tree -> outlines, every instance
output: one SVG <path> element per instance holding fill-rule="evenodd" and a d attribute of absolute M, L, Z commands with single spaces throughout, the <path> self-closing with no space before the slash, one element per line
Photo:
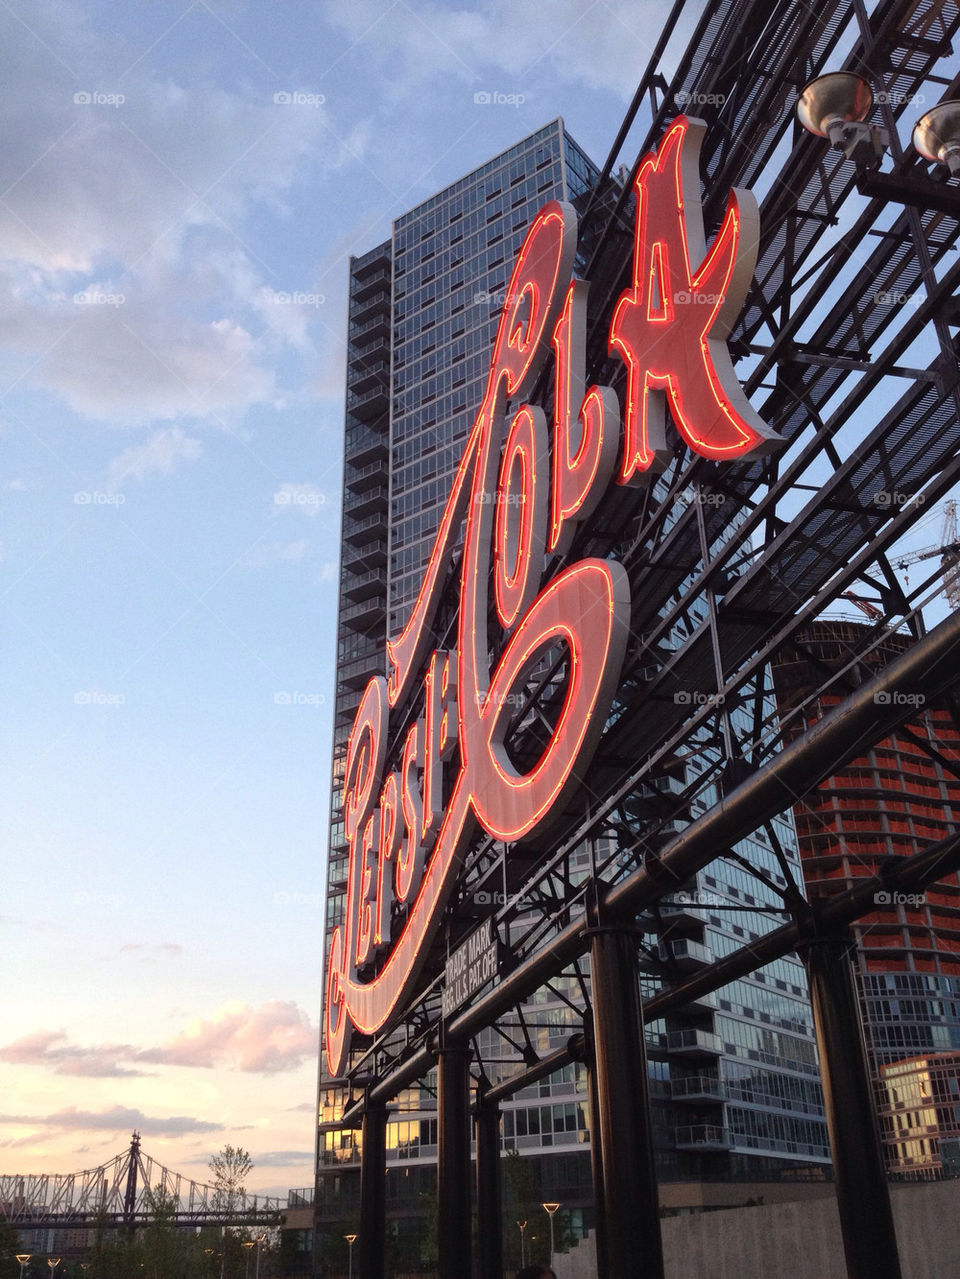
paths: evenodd
<path fill-rule="evenodd" d="M 16 1259 L 16 1254 L 21 1251 L 19 1241 L 19 1233 L 16 1227 L 7 1223 L 0 1224 L 0 1279 L 19 1279 L 20 1266 Z"/>
<path fill-rule="evenodd" d="M 228 1144 L 210 1160 L 209 1165 L 215 1190 L 214 1209 L 227 1215 L 236 1211 L 245 1194 L 245 1180 L 254 1166 L 248 1151 Z"/>
<path fill-rule="evenodd" d="M 210 1160 L 209 1165 L 214 1187 L 213 1209 L 226 1219 L 237 1214 L 245 1196 L 245 1180 L 254 1166 L 248 1150 L 227 1144 Z M 221 1279 L 231 1274 L 236 1275 L 240 1273 L 240 1258 L 242 1251 L 240 1233 L 225 1224 L 222 1228 L 219 1274 Z"/>

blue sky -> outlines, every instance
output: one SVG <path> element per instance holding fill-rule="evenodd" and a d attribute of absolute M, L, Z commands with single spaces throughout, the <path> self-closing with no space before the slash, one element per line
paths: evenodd
<path fill-rule="evenodd" d="M 2 468 L 4 887 L 0 905 L 4 966 L 0 1059 L 0 1171 L 70 1171 L 109 1159 L 140 1126 L 148 1153 L 195 1176 L 224 1141 L 244 1144 L 258 1165 L 250 1184 L 277 1191 L 310 1182 L 335 625 L 347 257 L 388 237 L 391 218 L 555 116 L 601 162 L 649 55 L 663 7 L 653 3 L 495 0 L 478 5 L 157 0 L 148 4 L 10 0 L 0 7 L 4 147 L 0 148 L 0 409 Z M 514 106 L 475 103 L 480 92 L 513 97 Z"/>

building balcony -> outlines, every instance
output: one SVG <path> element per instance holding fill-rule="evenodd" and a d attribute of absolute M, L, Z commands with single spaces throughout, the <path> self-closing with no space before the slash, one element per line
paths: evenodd
<path fill-rule="evenodd" d="M 678 1149 L 704 1151 L 724 1151 L 729 1149 L 732 1143 L 726 1129 L 717 1125 L 702 1124 L 678 1127 L 675 1132 L 675 1144 Z"/>
<path fill-rule="evenodd" d="M 359 519 L 348 515 L 344 517 L 342 535 L 343 541 L 352 546 L 361 546 L 376 540 L 386 539 L 387 533 L 387 520 L 385 511 L 374 513 Z"/>
<path fill-rule="evenodd" d="M 382 462 L 387 459 L 389 450 L 388 439 L 383 432 L 366 427 L 354 426 L 347 429 L 345 444 L 345 462 L 348 467 L 359 468 L 373 462 Z"/>
<path fill-rule="evenodd" d="M 676 1103 L 699 1104 L 723 1101 L 726 1096 L 726 1088 L 723 1081 L 715 1077 L 698 1075 L 670 1079 L 670 1097 Z"/>
<path fill-rule="evenodd" d="M 688 902 L 674 900 L 661 902 L 659 906 L 660 914 L 664 924 L 669 924 L 671 934 L 685 933 L 702 930 L 704 925 L 704 915 L 703 908 Z"/>
<path fill-rule="evenodd" d="M 385 621 L 386 613 L 385 601 L 382 595 L 374 595 L 340 611 L 339 622 L 353 631 L 366 632 Z"/>
<path fill-rule="evenodd" d="M 648 1057 L 655 1058 L 659 1060 L 666 1060 L 668 1056 L 667 1038 L 666 1034 L 647 1032 L 645 1036 L 645 1043 Z"/>
<path fill-rule="evenodd" d="M 361 392 L 376 384 L 380 384 L 386 389 L 389 385 L 390 370 L 389 361 L 369 357 L 355 362 L 348 377 L 348 389 L 353 392 Z"/>
<path fill-rule="evenodd" d="M 389 406 L 389 390 L 386 384 L 378 382 L 364 391 L 347 390 L 346 401 L 347 409 L 356 416 L 364 420 L 384 413 Z"/>
<path fill-rule="evenodd" d="M 361 517 L 381 511 L 385 513 L 390 492 L 386 486 L 378 486 L 359 492 L 348 492 L 344 500 L 343 508 L 345 515 L 349 515 L 355 518 Z"/>
<path fill-rule="evenodd" d="M 360 688 L 365 687 L 371 677 L 383 673 L 383 653 L 381 652 L 376 656 L 364 656 L 342 665 L 338 672 L 338 678 L 341 686 L 352 688 Z"/>
<path fill-rule="evenodd" d="M 349 318 L 351 325 L 364 323 L 372 319 L 377 312 L 383 312 L 389 321 L 391 297 L 388 289 L 379 288 L 378 290 L 360 299 L 355 298 Z"/>
<path fill-rule="evenodd" d="M 359 302 L 375 294 L 378 290 L 389 289 L 391 285 L 392 273 L 390 264 L 381 259 L 380 263 L 372 266 L 359 279 L 356 272 L 351 282 L 351 295 L 354 300 Z"/>
<path fill-rule="evenodd" d="M 351 322 L 348 327 L 348 337 L 351 348 L 356 348 L 354 355 L 370 351 L 377 343 L 382 342 L 385 349 L 389 349 L 384 339 L 388 338 L 390 331 L 390 316 L 388 311 L 381 310 L 361 322 Z"/>
<path fill-rule="evenodd" d="M 712 950 L 701 942 L 682 938 L 674 940 L 662 941 L 659 946 L 659 956 L 663 962 L 675 965 L 681 972 L 690 973 L 703 968 L 715 962 Z"/>
<path fill-rule="evenodd" d="M 365 464 L 359 467 L 349 465 L 345 470 L 345 480 L 346 488 L 351 492 L 360 492 L 373 487 L 386 485 L 388 481 L 388 468 L 385 460 Z"/>
<path fill-rule="evenodd" d="M 668 1032 L 667 1037 L 667 1051 L 672 1055 L 688 1057 L 712 1058 L 722 1055 L 722 1043 L 719 1037 L 711 1031 L 692 1028 Z"/>
<path fill-rule="evenodd" d="M 343 595 L 348 599 L 354 602 L 365 600 L 380 594 L 381 600 L 385 589 L 385 576 L 381 570 L 372 569 L 346 580 L 343 585 Z"/>
<path fill-rule="evenodd" d="M 387 540 L 381 537 L 365 543 L 356 548 L 349 548 L 345 547 L 343 555 L 343 566 L 347 573 L 357 574 L 372 569 L 381 568 L 385 566 L 387 558 Z"/>

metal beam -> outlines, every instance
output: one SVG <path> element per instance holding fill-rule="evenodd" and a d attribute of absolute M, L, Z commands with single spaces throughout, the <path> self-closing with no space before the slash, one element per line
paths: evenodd
<path fill-rule="evenodd" d="M 386 1108 L 383 1104 L 374 1102 L 368 1098 L 364 1111 L 362 1133 L 360 1224 L 358 1234 L 358 1265 L 359 1279 L 384 1279 L 385 1267 L 385 1248 Z"/>
<path fill-rule="evenodd" d="M 849 933 L 841 932 L 813 940 L 805 954 L 820 1064 L 820 1071 L 836 1186 L 837 1202 L 849 1279 L 901 1279 L 898 1248 L 880 1138 L 873 1101 L 871 1080 L 851 958 L 855 944 Z"/>
<path fill-rule="evenodd" d="M 500 1111 L 499 1107 L 485 1091 L 478 1099 L 475 1125 L 476 1133 L 477 1223 L 480 1279 L 502 1279 L 503 1266 L 502 1225 Z"/>
<path fill-rule="evenodd" d="M 960 613 L 949 617 L 873 677 L 664 847 L 654 873 L 642 866 L 602 895 L 601 910 L 628 918 L 682 883 L 715 858 L 718 851 L 750 833 L 762 822 L 792 806 L 798 799 L 846 765 L 860 751 L 885 737 L 917 711 L 893 694 L 923 693 L 927 706 L 960 680 Z M 526 998 L 556 972 L 584 952 L 586 921 L 583 915 L 559 930 L 552 939 L 520 962 L 488 994 L 447 1022 L 446 1033 L 449 1042 L 464 1042 Z M 370 1089 L 374 1100 L 387 1101 L 428 1072 L 436 1060 L 437 1046 L 428 1042 Z M 767 940 L 762 938 L 750 948 L 756 956 Z M 758 959 L 746 972 L 768 961 Z"/>
<path fill-rule="evenodd" d="M 596 1232 L 610 1275 L 635 1275 L 639 1279 L 664 1279 L 647 1062 L 634 930 L 599 926 L 590 932 L 593 1019 L 594 1118 L 599 1136 L 602 1196 Z"/>
<path fill-rule="evenodd" d="M 469 1072 L 470 1050 L 460 1047 L 444 1047 L 438 1055 L 438 1279 L 460 1279 L 471 1273 L 471 1166 L 469 1096 L 470 1076 Z"/>

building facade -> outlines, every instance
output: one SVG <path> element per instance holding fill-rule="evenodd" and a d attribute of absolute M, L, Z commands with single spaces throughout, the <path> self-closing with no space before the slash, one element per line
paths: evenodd
<path fill-rule="evenodd" d="M 888 1165 L 892 1172 L 915 1178 L 937 1178 L 943 1175 L 946 1151 L 941 1149 L 942 1144 L 955 1147 L 960 1139 L 960 1052 L 942 1052 L 884 1064 L 880 1069 L 883 1091 L 881 1106 L 882 1133 Z"/>
<path fill-rule="evenodd" d="M 514 259 L 535 213 L 552 198 L 582 202 L 599 173 L 558 119 L 395 220 L 391 239 L 351 262 L 336 710 L 325 942 L 344 914 L 348 854 L 339 800 L 349 731 L 367 679 L 385 671 L 385 638 L 400 631 L 416 596 L 453 476 L 486 381 L 491 347 Z M 647 1027 L 660 1181 L 686 1184 L 825 1176 L 828 1150 L 806 978 L 800 960 L 790 956 Z M 724 859 L 642 919 L 641 982 L 648 995 L 782 923 L 778 895 L 732 861 Z M 542 1199 L 563 1204 L 565 1229 L 581 1234 L 593 1223 L 585 1067 L 574 1063 L 503 1103 L 502 1144 L 525 1160 L 526 1172 L 506 1178 L 505 1195 L 522 1209 L 535 1183 L 534 1210 Z M 435 1079 L 429 1077 L 397 1098 L 388 1126 L 387 1204 L 407 1256 L 426 1248 L 437 1151 Z M 343 1089 L 324 1079 L 321 1065 L 316 1207 L 319 1256 L 326 1234 L 334 1257 L 343 1233 L 356 1221 L 359 1189 L 359 1133 L 337 1124 L 346 1100 Z M 484 1061 L 516 1059 L 518 1036 L 540 1057 L 581 1028 L 583 1000 L 589 996 L 589 969 L 577 977 L 559 977 L 525 1007 L 522 1027 L 506 1021 L 481 1032 Z M 785 888 L 784 868 L 801 877 L 796 836 L 789 815 L 734 850 Z M 636 800 L 637 830 L 664 798 L 671 802 L 693 779 L 680 764 Z M 712 803 L 708 788 L 691 811 L 662 830 L 664 839 Z M 579 855 L 586 878 L 593 853 L 585 847 Z"/>
<path fill-rule="evenodd" d="M 902 727 L 824 782 L 794 810 L 805 879 L 810 897 L 841 891 L 863 877 L 881 873 L 885 859 L 918 854 L 953 831 L 960 812 L 960 780 L 953 771 L 960 763 L 960 731 L 948 707 L 917 705 L 917 713 Z M 864 1024 L 881 1112 L 891 1118 L 889 1084 L 904 1062 L 907 1077 L 914 1078 L 914 1064 L 960 1048 L 960 877 L 954 873 L 919 897 L 878 893 L 877 910 L 852 926 Z M 850 666 L 851 644 L 862 644 L 867 625 L 851 621 L 819 621 L 802 636 L 802 651 L 782 655 L 774 670 L 779 707 L 794 735 L 817 721 L 851 689 L 908 648 L 912 640 L 904 633 L 889 634 L 867 659 Z M 837 674 L 833 690 L 814 699 L 811 692 L 821 684 L 825 668 Z M 905 1155 L 888 1139 L 892 1170 L 900 1169 Z"/>

